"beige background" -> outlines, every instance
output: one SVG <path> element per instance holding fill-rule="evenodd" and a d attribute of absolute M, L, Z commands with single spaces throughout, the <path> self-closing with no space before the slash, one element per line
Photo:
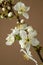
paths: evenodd
<path fill-rule="evenodd" d="M 5 44 L 6 40 L 4 39 L 8 36 L 6 35 L 12 31 L 10 29 L 15 27 L 16 23 L 17 20 L 13 18 L 14 19 L 5 19 L 1 20 L 0 18 L 0 65 L 35 65 L 33 61 L 29 60 L 30 61 L 24 60 L 22 53 L 20 53 L 20 47 L 18 43 L 19 42 L 15 42 L 12 46 L 6 46 Z M 22 3 L 23 1 L 26 5 L 31 7 L 30 11 L 28 12 L 30 16 L 30 19 L 25 21 L 27 22 L 27 23 L 32 26 L 37 30 L 38 34 L 38 38 L 40 41 L 40 45 L 43 46 L 43 0 L 22 0 Z M 39 65 L 41 64 L 41 62 L 37 54 L 34 50 L 33 48 L 32 51 L 31 49 L 33 56 L 34 54 L 34 58 L 38 61 Z M 17 1 L 18 0 L 14 1 L 17 2 Z"/>

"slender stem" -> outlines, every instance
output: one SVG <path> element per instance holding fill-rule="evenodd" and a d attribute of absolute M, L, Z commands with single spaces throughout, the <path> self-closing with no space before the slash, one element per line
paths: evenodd
<path fill-rule="evenodd" d="M 41 47 L 38 48 L 36 47 L 33 48 L 37 50 L 34 51 L 36 51 L 41 61 L 43 62 L 43 59 L 41 55 L 41 51 L 39 51 L 43 48 Z"/>
<path fill-rule="evenodd" d="M 38 50 L 36 51 L 39 56 L 40 59 L 43 63 L 43 59 L 40 52 Z"/>
<path fill-rule="evenodd" d="M 20 23 L 20 17 L 17 15 L 16 14 L 14 11 L 12 6 L 13 6 L 11 2 L 9 3 L 11 7 L 11 10 L 16 17 L 19 23 Z"/>

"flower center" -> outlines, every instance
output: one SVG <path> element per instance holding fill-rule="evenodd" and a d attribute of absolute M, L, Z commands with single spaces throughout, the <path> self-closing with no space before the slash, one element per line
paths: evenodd
<path fill-rule="evenodd" d="M 25 40 L 28 42 L 29 40 L 30 39 Z"/>
<path fill-rule="evenodd" d="M 25 45 L 28 44 L 29 40 L 27 37 L 25 44 Z"/>
<path fill-rule="evenodd" d="M 21 7 L 20 10 L 21 12 L 25 12 L 25 7 Z"/>

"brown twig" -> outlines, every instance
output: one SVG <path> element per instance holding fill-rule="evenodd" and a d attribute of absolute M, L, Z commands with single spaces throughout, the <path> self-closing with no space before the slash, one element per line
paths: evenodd
<path fill-rule="evenodd" d="M 38 47 L 34 47 L 34 48 L 38 55 L 41 61 L 43 62 L 43 59 L 41 55 L 41 51 L 42 47 L 36 48 Z"/>

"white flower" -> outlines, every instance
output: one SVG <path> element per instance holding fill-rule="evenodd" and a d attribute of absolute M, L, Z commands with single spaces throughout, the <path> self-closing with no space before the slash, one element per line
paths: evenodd
<path fill-rule="evenodd" d="M 21 30 L 20 31 L 20 37 L 22 38 L 19 42 L 19 43 L 21 46 L 21 48 L 26 48 L 24 49 L 30 48 L 30 45 L 35 46 L 39 45 L 39 41 L 37 40 L 38 39 L 33 37 L 37 34 L 32 35 L 34 36 L 32 37 L 31 37 L 25 32 L 27 31 Z M 31 34 L 30 33 L 30 35 L 31 35 Z"/>
<path fill-rule="evenodd" d="M 18 11 L 18 14 L 22 14 L 27 20 L 29 17 L 30 16 L 26 13 L 30 10 L 30 7 L 25 6 L 25 4 L 21 2 L 19 2 L 14 6 L 14 10 Z"/>
<path fill-rule="evenodd" d="M 7 40 L 6 45 L 12 45 L 14 43 L 15 39 L 13 35 L 11 34 L 10 33 L 6 39 Z"/>
<path fill-rule="evenodd" d="M 29 49 L 27 51 L 30 49 L 30 45 L 27 41 L 26 43 L 26 40 L 20 40 L 19 43 L 21 47 L 21 48 L 25 49 Z"/>
<path fill-rule="evenodd" d="M 0 0 L 0 3 L 4 2 L 2 1 L 4 0 Z"/>
<path fill-rule="evenodd" d="M 22 30 L 20 30 L 20 37 L 23 39 L 19 40 L 19 43 L 21 47 L 22 48 L 28 49 L 26 48 L 30 49 L 30 43 L 29 45 L 27 35 L 26 31 Z"/>
<path fill-rule="evenodd" d="M 36 46 L 39 45 L 40 42 L 36 39 L 38 38 L 34 38 L 37 36 L 37 31 L 35 30 L 31 31 L 29 31 L 28 38 L 29 38 L 29 42 L 32 46 Z"/>
<path fill-rule="evenodd" d="M 36 65 L 38 65 L 37 61 L 34 59 L 30 51 L 28 51 L 28 53 L 23 49 L 19 50 L 25 54 L 25 58 L 29 60 L 30 59 L 35 62 Z"/>
<path fill-rule="evenodd" d="M 8 17 L 11 17 L 13 15 L 12 12 L 9 12 L 8 15 Z"/>

